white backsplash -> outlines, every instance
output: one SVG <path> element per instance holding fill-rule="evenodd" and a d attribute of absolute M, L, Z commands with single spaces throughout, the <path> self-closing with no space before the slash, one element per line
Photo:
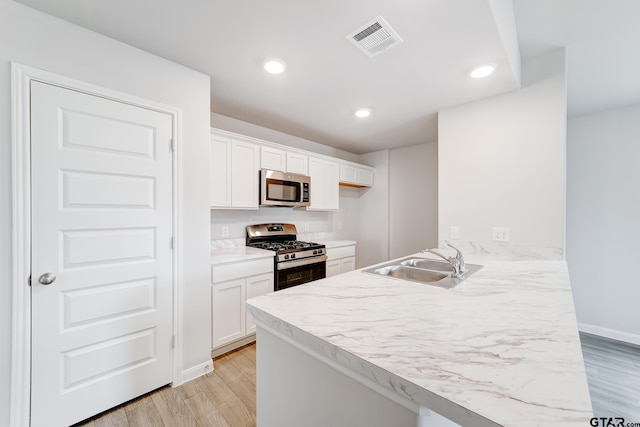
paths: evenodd
<path fill-rule="evenodd" d="M 245 226 L 263 223 L 294 223 L 298 231 L 297 239 L 307 241 L 319 241 L 330 240 L 334 238 L 334 212 L 320 212 L 289 208 L 261 208 L 255 211 L 241 210 L 211 210 L 211 244 L 213 248 L 231 248 L 245 246 L 246 233 Z M 228 234 L 223 236 L 223 230 Z"/>
<path fill-rule="evenodd" d="M 563 260 L 563 253 L 561 248 L 548 248 L 538 247 L 520 246 L 502 243 L 490 242 L 471 242 L 459 240 L 449 240 L 450 243 L 457 248 L 464 254 L 484 255 L 497 259 L 511 259 L 515 258 L 528 259 L 553 260 Z M 453 250 L 446 245 L 445 240 L 439 240 L 439 249 L 446 253 Z"/>

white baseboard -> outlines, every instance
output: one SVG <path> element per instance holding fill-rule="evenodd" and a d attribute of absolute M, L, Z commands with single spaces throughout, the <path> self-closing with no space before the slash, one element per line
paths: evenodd
<path fill-rule="evenodd" d="M 579 331 L 612 339 L 629 343 L 636 345 L 640 345 L 640 335 L 635 334 L 627 332 L 615 330 L 598 326 L 587 324 L 582 323 L 578 323 L 578 327 Z"/>
<path fill-rule="evenodd" d="M 193 367 L 182 371 L 181 378 L 181 382 L 177 384 L 175 383 L 172 384 L 173 387 L 178 386 L 213 371 L 213 363 L 212 359 L 207 361 Z"/>

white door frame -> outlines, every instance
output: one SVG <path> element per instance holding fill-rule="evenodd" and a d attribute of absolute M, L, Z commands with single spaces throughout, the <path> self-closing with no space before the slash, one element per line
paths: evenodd
<path fill-rule="evenodd" d="M 124 103 L 168 114 L 172 117 L 174 150 L 173 163 L 173 228 L 174 232 L 173 271 L 173 312 L 172 333 L 175 338 L 173 352 L 172 380 L 175 385 L 181 383 L 181 337 L 178 332 L 181 328 L 181 253 L 181 219 L 180 193 L 182 172 L 180 167 L 182 114 L 181 110 L 123 93 L 13 62 L 11 66 L 12 76 L 12 221 L 12 310 L 11 351 L 12 370 L 11 379 L 10 426 L 28 426 L 30 422 L 31 346 L 31 295 L 29 283 L 31 264 L 31 201 L 30 84 L 34 80 Z"/>

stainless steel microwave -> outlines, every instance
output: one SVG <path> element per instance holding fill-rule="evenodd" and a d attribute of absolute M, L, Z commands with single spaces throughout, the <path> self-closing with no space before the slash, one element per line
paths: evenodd
<path fill-rule="evenodd" d="M 260 169 L 260 206 L 273 206 L 300 207 L 309 206 L 310 202 L 310 177 L 303 175 L 263 169 Z"/>

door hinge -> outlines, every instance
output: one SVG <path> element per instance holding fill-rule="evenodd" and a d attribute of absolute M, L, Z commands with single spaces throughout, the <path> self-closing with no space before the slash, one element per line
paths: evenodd
<path fill-rule="evenodd" d="M 28 286 L 31 286 L 31 275 L 30 277 L 29 275 L 28 279 L 27 283 L 28 281 Z"/>
<path fill-rule="evenodd" d="M 172 335 L 171 342 L 171 348 L 174 349 L 175 347 L 175 335 Z"/>
<path fill-rule="evenodd" d="M 171 237 L 170 240 L 170 249 L 173 250 L 174 248 L 174 237 Z"/>
<path fill-rule="evenodd" d="M 175 151 L 175 143 L 173 137 L 170 141 L 170 149 L 172 152 Z"/>

